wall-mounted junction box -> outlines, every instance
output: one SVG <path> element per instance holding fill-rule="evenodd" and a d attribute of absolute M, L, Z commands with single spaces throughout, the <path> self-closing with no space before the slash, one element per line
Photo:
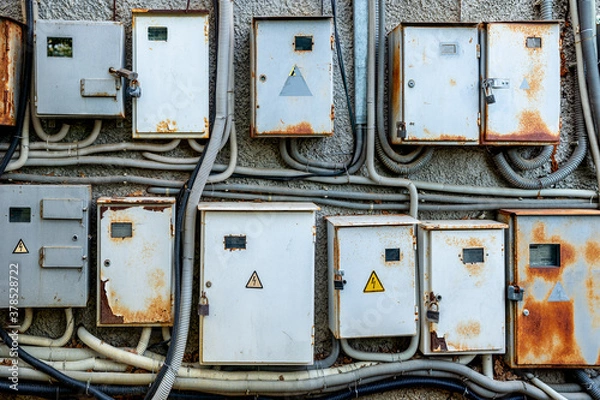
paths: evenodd
<path fill-rule="evenodd" d="M 479 220 L 462 220 L 460 221 L 426 221 L 419 225 L 419 254 L 421 289 L 421 335 L 420 350 L 426 355 L 505 353 L 505 229 L 507 225 L 495 221 Z"/>
<path fill-rule="evenodd" d="M 402 336 L 416 335 L 419 316 L 416 298 L 416 229 L 418 221 L 411 217 L 402 215 L 373 215 L 369 216 L 335 216 L 327 217 L 328 238 L 329 310 L 329 326 L 336 338 L 348 338 Z"/>
<path fill-rule="evenodd" d="M 133 137 L 170 139 L 175 138 L 209 138 L 209 24 L 208 13 L 204 11 L 171 11 L 133 10 L 133 70 L 138 73 L 139 97 L 133 97 Z"/>
<path fill-rule="evenodd" d="M 4 278 L 0 280 L 0 308 L 7 308 L 11 305 L 23 308 L 52 307 L 85 307 L 88 297 L 88 233 L 91 190 L 90 186 L 52 185 L 0 185 L 0 230 L 3 234 L 3 239 L 0 244 L 0 273 Z"/>
<path fill-rule="evenodd" d="M 199 208 L 201 222 L 200 237 L 200 266 L 201 270 L 199 307 L 200 321 L 200 362 L 206 364 L 312 364 L 314 339 L 314 268 L 315 212 L 319 208 L 311 203 L 200 203 Z"/>
<path fill-rule="evenodd" d="M 589 368 L 600 365 L 600 247 L 598 240 L 600 233 L 600 210 L 501 210 L 498 217 L 510 225 L 507 236 L 508 268 L 508 341 L 507 362 L 514 368 L 561 367 Z"/>
<path fill-rule="evenodd" d="M 558 21 L 531 21 L 472 24 L 402 24 L 390 32 L 390 139 L 393 144 L 478 145 L 526 145 L 555 144 L 559 142 L 560 94 L 560 34 Z"/>
<path fill-rule="evenodd" d="M 390 92 L 390 141 L 395 144 L 477 144 L 479 140 L 479 65 L 478 24 L 454 24 L 450 25 L 434 24 L 405 24 L 397 27 L 389 34 L 390 48 L 390 82 L 392 86 Z"/>
<path fill-rule="evenodd" d="M 108 71 L 112 69 L 118 70 L 124 67 L 124 28 L 120 22 L 44 20 L 38 19 L 35 23 L 35 86 L 34 102 L 36 115 L 40 117 L 77 117 L 92 118 L 113 117 L 124 118 L 124 80 Z"/>
<path fill-rule="evenodd" d="M 0 17 L 0 95 L 0 125 L 11 126 L 16 125 L 17 111 L 19 100 L 22 71 L 23 55 L 23 31 L 21 25 L 17 22 L 5 17 Z"/>
<path fill-rule="evenodd" d="M 121 198 L 112 198 L 102 197 L 97 200 L 98 226 L 97 326 L 154 326 L 169 325 L 173 323 L 173 273 L 175 198 L 156 198 L 139 197 Z"/>
<path fill-rule="evenodd" d="M 332 70 L 332 57 L 334 45 L 332 33 L 332 20 L 328 17 L 287 17 L 283 18 L 253 18 L 251 35 L 251 109 L 251 136 L 256 137 L 300 137 L 328 136 L 333 134 L 334 116 Z"/>

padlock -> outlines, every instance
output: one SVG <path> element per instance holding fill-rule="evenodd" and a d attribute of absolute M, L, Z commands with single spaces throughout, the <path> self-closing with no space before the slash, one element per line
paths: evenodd
<path fill-rule="evenodd" d="M 204 293 L 203 293 L 200 299 L 200 302 L 198 306 L 198 315 L 201 316 L 208 316 L 209 314 L 209 307 L 208 300 Z"/>
<path fill-rule="evenodd" d="M 438 323 L 439 321 L 439 311 L 429 310 L 427 310 L 426 315 L 427 320 L 431 322 Z"/>

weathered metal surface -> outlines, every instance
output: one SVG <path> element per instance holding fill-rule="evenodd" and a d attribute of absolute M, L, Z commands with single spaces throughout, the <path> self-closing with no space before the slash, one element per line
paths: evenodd
<path fill-rule="evenodd" d="M 19 87 L 21 79 L 21 73 L 23 58 L 23 31 L 20 24 L 10 19 L 0 17 L 0 125 L 16 126 L 17 108 L 19 93 Z"/>
<path fill-rule="evenodd" d="M 2 237 L 0 244 L 0 274 L 6 278 L 0 281 L 0 308 L 6 308 L 10 305 L 26 308 L 49 307 L 86 307 L 89 287 L 88 279 L 89 267 L 88 239 L 89 227 L 89 210 L 91 198 L 91 186 L 59 185 L 0 185 L 0 230 Z M 18 280 L 18 289 L 14 286 Z"/>
<path fill-rule="evenodd" d="M 133 36 L 133 70 L 137 73 L 142 96 L 133 98 L 133 138 L 209 138 L 209 130 L 207 122 L 209 115 L 209 47 L 208 42 L 209 22 L 208 13 L 199 11 L 189 12 L 184 11 L 140 10 L 132 10 Z M 157 30 L 161 34 L 151 35 L 152 29 Z"/>
<path fill-rule="evenodd" d="M 251 33 L 252 118 L 251 125 L 251 137 L 269 137 L 328 136 L 333 134 L 334 115 L 332 69 L 332 46 L 331 17 L 291 17 L 289 18 L 254 18 Z"/>
<path fill-rule="evenodd" d="M 421 350 L 425 355 L 492 353 L 503 353 L 505 348 L 504 273 L 504 230 L 507 225 L 493 221 L 425 221 L 419 227 L 419 259 L 421 267 L 421 306 L 423 315 L 421 319 Z"/>
<path fill-rule="evenodd" d="M 35 55 L 34 59 L 35 81 L 34 111 L 39 117 L 124 118 L 125 116 L 122 78 L 113 76 L 108 70 L 122 68 L 125 64 L 124 53 L 125 37 L 124 28 L 121 22 L 45 20 L 37 19 L 35 23 Z"/>
<path fill-rule="evenodd" d="M 344 216 L 327 218 L 328 236 L 329 295 L 329 324 L 332 332 L 336 338 L 382 337 L 391 336 L 415 336 L 419 315 L 416 300 L 416 228 L 418 221 L 408 216 L 377 215 L 375 216 Z M 391 251 L 396 256 L 392 259 L 387 259 L 386 251 Z M 378 280 L 372 284 L 374 290 L 367 290 L 372 279 Z M 337 289 L 335 280 L 341 280 Z"/>
<path fill-rule="evenodd" d="M 600 246 L 597 241 L 600 236 L 600 212 L 592 210 L 501 210 L 500 219 L 509 222 L 513 244 L 509 256 L 509 283 L 518 286 L 524 291 L 522 301 L 510 302 L 509 313 L 510 330 L 508 360 L 512 367 L 586 367 L 600 365 L 600 295 Z M 557 255 L 539 250 L 544 246 L 548 249 L 557 249 Z"/>
<path fill-rule="evenodd" d="M 509 82 L 506 88 L 491 89 L 496 101 L 491 104 L 485 103 L 484 112 L 485 127 L 482 136 L 482 144 L 504 145 L 511 144 L 524 145 L 546 143 L 558 143 L 560 136 L 560 68 L 561 64 L 559 46 L 560 35 L 558 22 L 536 22 L 500 23 L 491 23 L 487 25 L 486 54 L 486 64 L 485 79 L 501 79 Z"/>
<path fill-rule="evenodd" d="M 479 140 L 479 91 L 478 24 L 454 24 L 450 25 L 432 24 L 404 24 L 393 30 L 390 34 L 392 75 L 390 81 L 392 85 L 390 137 L 393 144 L 418 144 L 477 145 Z M 398 129 L 399 123 L 406 127 L 404 139 Z"/>
<path fill-rule="evenodd" d="M 199 207 L 200 219 L 200 296 L 198 300 L 202 306 L 200 320 L 200 363 L 209 364 L 312 364 L 314 340 L 314 235 L 316 206 L 310 203 L 300 204 L 275 204 L 269 209 L 270 204 L 244 203 L 201 203 Z M 225 237 L 246 236 L 246 248 L 233 251 L 224 246 Z"/>
<path fill-rule="evenodd" d="M 98 322 L 98 326 L 115 326 L 119 325 L 138 326 L 159 326 L 173 324 L 173 299 L 172 274 L 174 231 L 173 231 L 175 203 L 174 198 L 133 198 L 98 198 Z"/>

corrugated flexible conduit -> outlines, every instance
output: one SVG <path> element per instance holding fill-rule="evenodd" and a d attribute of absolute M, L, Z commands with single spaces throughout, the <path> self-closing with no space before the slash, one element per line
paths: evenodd
<path fill-rule="evenodd" d="M 585 371 L 581 370 L 574 370 L 573 374 L 575 378 L 579 383 L 594 400 L 600 400 L 600 385 L 598 384 L 598 380 L 595 380 L 589 377 Z"/>

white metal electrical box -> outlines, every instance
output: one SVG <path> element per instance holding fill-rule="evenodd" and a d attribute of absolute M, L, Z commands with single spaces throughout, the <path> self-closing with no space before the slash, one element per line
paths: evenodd
<path fill-rule="evenodd" d="M 133 68 L 138 74 L 139 96 L 133 96 L 133 138 L 209 138 L 209 20 L 207 11 L 171 11 L 133 10 Z"/>
<path fill-rule="evenodd" d="M 319 208 L 311 203 L 226 203 L 200 203 L 199 208 L 201 222 L 200 235 L 200 296 L 199 303 L 200 325 L 200 363 L 207 364 L 312 364 L 314 339 L 314 268 L 315 212 Z"/>
<path fill-rule="evenodd" d="M 421 289 L 421 304 L 422 312 L 420 349 L 424 355 L 505 353 L 505 229 L 507 225 L 495 221 L 481 220 L 461 220 L 459 221 L 424 221 L 419 227 L 419 253 Z"/>
<path fill-rule="evenodd" d="M 449 144 L 459 145 L 478 144 L 480 128 L 478 123 L 479 105 L 479 63 L 478 24 L 404 24 L 397 27 L 389 34 L 390 48 L 390 82 L 392 86 L 390 90 L 390 139 L 393 144 Z"/>
<path fill-rule="evenodd" d="M 0 125 L 11 126 L 16 125 L 17 111 L 19 100 L 22 73 L 23 53 L 23 30 L 20 23 L 4 17 L 0 17 L 0 91 L 3 95 L 0 101 Z"/>
<path fill-rule="evenodd" d="M 498 217 L 510 225 L 507 237 L 508 265 L 507 273 L 508 283 L 507 289 L 509 330 L 507 360 L 511 367 L 536 368 L 540 367 L 587 368 L 600 366 L 600 231 L 600 210 L 501 210 Z"/>
<path fill-rule="evenodd" d="M 484 116 L 485 125 L 482 140 L 483 144 L 503 145 L 512 144 L 522 145 L 555 144 L 559 142 L 560 136 L 560 31 L 558 22 L 533 21 L 514 23 L 489 23 L 486 28 L 484 88 L 494 98 L 494 102 L 484 101 Z"/>
<path fill-rule="evenodd" d="M 358 215 L 356 216 L 335 216 L 327 217 L 328 238 L 329 292 L 329 326 L 336 338 L 347 338 L 405 336 L 416 335 L 419 316 L 416 298 L 416 227 L 418 221 L 406 215 Z"/>
<path fill-rule="evenodd" d="M 41 117 L 81 117 L 90 118 L 113 117 L 124 118 L 124 92 L 123 79 L 109 71 L 122 69 L 125 65 L 124 54 L 124 29 L 122 23 L 103 21 L 79 21 L 43 20 L 37 19 L 35 23 L 35 92 L 34 96 L 35 114 Z"/>
<path fill-rule="evenodd" d="M 152 198 L 144 197 L 114 198 L 101 197 L 97 201 L 98 224 L 97 301 L 97 326 L 160 326 L 173 324 L 173 281 L 175 198 Z"/>
<path fill-rule="evenodd" d="M 270 137 L 327 136 L 333 134 L 334 115 L 332 69 L 332 57 L 334 46 L 332 31 L 332 20 L 328 17 L 287 17 L 283 18 L 253 18 L 251 35 L 251 108 L 251 136 L 256 137 Z"/>
<path fill-rule="evenodd" d="M 17 307 L 26 308 L 49 307 L 85 307 L 88 299 L 88 263 L 89 259 L 88 246 L 89 210 L 91 198 L 91 186 L 51 185 L 0 185 L 0 230 L 3 234 L 0 244 L 0 273 L 4 278 L 0 280 L 0 308 Z"/>

